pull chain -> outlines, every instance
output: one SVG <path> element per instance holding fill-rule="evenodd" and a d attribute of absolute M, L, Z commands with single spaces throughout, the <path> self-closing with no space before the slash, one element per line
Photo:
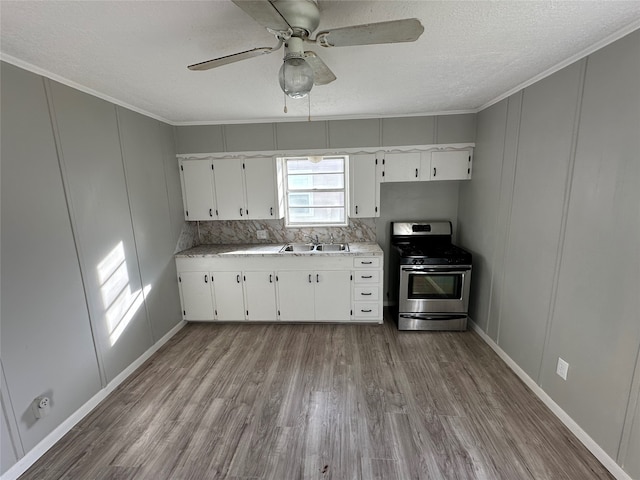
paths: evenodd
<path fill-rule="evenodd" d="M 288 94 L 284 93 L 284 113 L 286 114 L 288 113 L 287 104 L 287 95 Z"/>
<path fill-rule="evenodd" d="M 310 93 L 307 94 L 308 102 L 308 120 L 310 123 L 311 119 L 311 115 L 310 100 Z"/>

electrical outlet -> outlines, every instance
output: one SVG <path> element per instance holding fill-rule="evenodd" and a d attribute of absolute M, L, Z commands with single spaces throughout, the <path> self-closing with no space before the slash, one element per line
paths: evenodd
<path fill-rule="evenodd" d="M 41 396 L 36 398 L 32 403 L 32 409 L 35 416 L 39 419 L 45 417 L 49 413 L 51 406 L 51 402 L 49 398 L 45 396 Z"/>
<path fill-rule="evenodd" d="M 569 364 L 565 361 L 562 358 L 558 357 L 556 372 L 562 379 L 566 381 L 568 372 Z"/>
<path fill-rule="evenodd" d="M 268 231 L 266 230 L 257 230 L 257 238 L 260 239 L 264 240 L 268 239 Z"/>

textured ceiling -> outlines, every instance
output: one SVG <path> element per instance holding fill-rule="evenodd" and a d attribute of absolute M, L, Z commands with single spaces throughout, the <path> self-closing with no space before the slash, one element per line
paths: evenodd
<path fill-rule="evenodd" d="M 261 46 L 274 46 L 275 38 L 229 0 L 200 1 L 0 1 L 1 58 L 174 124 L 280 121 L 307 119 L 308 99 L 288 100 L 288 115 L 283 112 L 284 99 L 277 80 L 283 51 L 202 72 L 187 71 L 189 64 Z M 321 14 L 319 30 L 416 16 L 426 28 L 418 42 L 328 49 L 308 44 L 336 74 L 338 80 L 328 85 L 314 87 L 309 98 L 312 118 L 357 118 L 413 115 L 476 110 L 566 61 L 576 59 L 598 46 L 640 27 L 640 1 L 423 1 L 317 0 Z"/>

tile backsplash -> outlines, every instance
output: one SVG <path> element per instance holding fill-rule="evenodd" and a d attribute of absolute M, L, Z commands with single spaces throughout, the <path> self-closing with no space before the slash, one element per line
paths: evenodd
<path fill-rule="evenodd" d="M 304 242 L 309 241 L 303 235 L 318 235 L 320 242 L 328 242 L 332 232 L 335 242 L 376 242 L 376 226 L 374 217 L 365 219 L 349 219 L 349 225 L 344 227 L 315 227 L 285 228 L 284 219 L 274 220 L 213 221 L 204 221 L 198 223 L 199 236 L 198 244 L 248 244 L 271 243 Z M 257 230 L 266 230 L 269 238 L 263 241 L 257 238 Z"/>

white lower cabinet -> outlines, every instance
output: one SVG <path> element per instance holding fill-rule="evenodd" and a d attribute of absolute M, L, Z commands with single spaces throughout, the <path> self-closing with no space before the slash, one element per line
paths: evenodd
<path fill-rule="evenodd" d="M 380 293 L 381 287 L 382 257 L 374 257 L 330 256 L 289 256 L 276 255 L 256 258 L 180 257 L 176 258 L 184 321 L 239 321 L 340 322 L 361 321 L 382 323 L 382 303 Z"/>
<path fill-rule="evenodd" d="M 348 270 L 340 270 L 338 271 L 318 271 L 314 272 L 315 288 L 315 315 L 317 321 L 337 321 L 349 319 L 351 315 L 351 272 Z"/>
<path fill-rule="evenodd" d="M 354 321 L 370 321 L 382 318 L 382 266 L 381 257 L 358 257 L 354 259 L 353 284 L 353 317 Z"/>
<path fill-rule="evenodd" d="M 209 321 L 214 319 L 214 310 L 212 292 L 209 272 L 197 271 L 184 271 L 179 273 L 178 278 L 183 311 L 183 319 L 193 321 Z"/>
<path fill-rule="evenodd" d="M 292 270 L 277 272 L 278 308 L 278 320 L 291 322 L 296 321 L 304 322 L 315 320 L 315 285 L 313 282 L 313 273 L 308 271 Z"/>
<path fill-rule="evenodd" d="M 243 273 L 239 271 L 215 271 L 211 274 L 213 281 L 213 287 L 215 302 L 215 318 L 220 321 L 236 321 L 245 319 L 245 313 L 243 289 Z"/>
<path fill-rule="evenodd" d="M 277 317 L 277 312 L 275 282 L 275 275 L 273 271 L 245 271 L 243 276 L 245 299 L 245 311 L 246 319 L 250 321 L 272 321 Z"/>

